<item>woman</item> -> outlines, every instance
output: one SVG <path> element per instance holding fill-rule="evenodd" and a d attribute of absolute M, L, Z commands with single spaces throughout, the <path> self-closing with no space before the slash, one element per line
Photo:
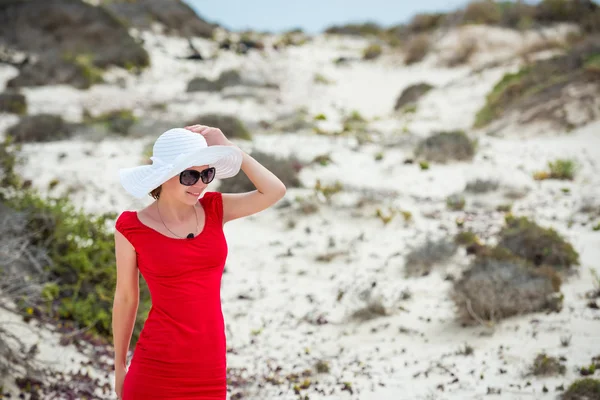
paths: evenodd
<path fill-rule="evenodd" d="M 226 339 L 220 300 L 220 282 L 227 254 L 227 245 L 222 227 L 226 222 L 256 213 L 269 207 L 282 198 L 286 191 L 284 184 L 271 172 L 231 143 L 219 129 L 198 125 L 168 130 L 157 139 L 153 148 L 152 164 L 120 170 L 121 183 L 131 195 L 141 198 L 149 194 L 156 200 L 141 211 L 124 211 L 116 221 L 115 241 L 117 280 L 113 309 L 113 330 L 115 354 L 115 391 L 122 400 L 214 399 L 224 400 L 226 396 Z M 126 365 L 126 355 L 129 347 L 137 309 L 139 290 L 138 271 L 143 275 L 151 293 L 152 307 L 139 337 L 129 369 Z M 226 194 L 207 192 L 199 198 L 213 178 L 226 179 L 237 174 L 241 168 L 258 190 L 239 194 Z"/>

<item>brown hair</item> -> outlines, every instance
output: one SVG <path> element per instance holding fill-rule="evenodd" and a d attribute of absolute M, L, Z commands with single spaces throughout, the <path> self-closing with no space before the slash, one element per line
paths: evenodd
<path fill-rule="evenodd" d="M 160 186 L 154 189 L 150 192 L 150 196 L 154 198 L 156 201 L 159 197 L 162 189 L 162 186 Z"/>

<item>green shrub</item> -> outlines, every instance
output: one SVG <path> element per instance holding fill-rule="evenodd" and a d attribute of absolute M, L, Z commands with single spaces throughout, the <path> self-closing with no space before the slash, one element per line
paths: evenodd
<path fill-rule="evenodd" d="M 382 53 L 382 49 L 380 45 L 378 44 L 372 44 L 368 46 L 363 50 L 363 59 L 366 60 L 372 60 L 378 58 Z"/>
<path fill-rule="evenodd" d="M 317 84 L 323 84 L 325 85 L 333 83 L 327 78 L 323 75 L 319 73 L 316 73 L 313 78 L 313 82 Z"/>
<path fill-rule="evenodd" d="M 271 154 L 258 151 L 252 151 L 251 156 L 273 173 L 282 181 L 287 188 L 292 188 L 301 187 L 301 183 L 297 174 L 301 168 L 301 163 L 295 157 L 285 158 L 281 158 Z M 255 186 L 241 170 L 236 176 L 230 178 L 224 179 L 220 181 L 219 190 L 223 192 L 234 193 L 239 193 L 256 190 Z"/>
<path fill-rule="evenodd" d="M 120 110 L 113 110 L 100 115 L 96 117 L 89 117 L 85 118 L 85 123 L 90 124 L 98 124 L 102 125 L 110 132 L 122 135 L 127 135 L 132 127 L 137 122 L 137 118 L 134 116 L 132 111 L 128 109 L 122 109 Z"/>
<path fill-rule="evenodd" d="M 558 159 L 553 162 L 549 162 L 550 178 L 554 179 L 567 180 L 574 180 L 575 170 L 576 166 L 574 161 L 565 159 Z"/>
<path fill-rule="evenodd" d="M 566 368 L 561 362 L 558 358 L 549 356 L 543 353 L 537 355 L 531 367 L 531 374 L 538 376 L 549 376 L 562 375 L 566 372 Z"/>
<path fill-rule="evenodd" d="M 446 200 L 446 204 L 449 210 L 455 211 L 459 211 L 464 209 L 465 205 L 466 204 L 465 199 L 462 195 L 458 194 L 456 194 L 449 196 Z"/>
<path fill-rule="evenodd" d="M 506 225 L 501 231 L 498 245 L 507 249 L 516 255 L 525 259 L 537 266 L 542 265 L 546 265 L 554 268 L 558 270 L 564 270 L 579 264 L 579 254 L 567 241 L 554 230 L 550 228 L 543 228 L 525 217 L 516 218 L 509 215 L 506 219 Z"/>
<path fill-rule="evenodd" d="M 8 135 L 12 137 L 16 143 L 31 142 L 47 142 L 69 138 L 73 131 L 72 126 L 64 121 L 61 116 L 48 114 L 39 114 L 22 117 L 20 121 L 7 130 Z"/>
<path fill-rule="evenodd" d="M 0 144 L 0 188 L 7 188 L 20 189 L 23 183 L 20 177 L 15 172 L 15 167 L 24 161 L 18 157 L 19 146 L 14 145 L 10 137 L 6 137 Z M 4 201 L 4 194 L 0 189 L 0 201 Z"/>
<path fill-rule="evenodd" d="M 27 106 L 26 99 L 24 95 L 15 91 L 8 91 L 6 92 L 0 93 L 0 113 L 11 113 L 21 115 L 26 114 L 27 110 Z"/>
<path fill-rule="evenodd" d="M 250 140 L 253 138 L 241 120 L 231 115 L 219 114 L 215 114 L 214 113 L 201 115 L 199 116 L 192 121 L 184 125 L 185 126 L 200 124 L 218 128 L 223 132 L 228 139 L 237 139 Z"/>
<path fill-rule="evenodd" d="M 498 82 L 487 96 L 485 106 L 476 114 L 474 128 L 480 128 L 486 125 L 493 120 L 501 116 L 504 111 L 503 105 L 510 101 L 506 98 L 514 97 L 518 94 L 522 93 L 525 86 L 525 81 L 523 78 L 529 74 L 530 70 L 529 68 L 525 68 L 516 73 L 508 73 Z"/>
<path fill-rule="evenodd" d="M 470 231 L 463 231 L 461 232 L 460 232 L 455 236 L 454 241 L 456 244 L 464 246 L 468 246 L 479 243 L 479 239 L 476 234 Z"/>
<path fill-rule="evenodd" d="M 562 393 L 561 400 L 575 400 L 596 399 L 600 399 L 600 380 L 592 378 L 585 378 L 574 381 L 569 387 L 563 395 Z"/>
<path fill-rule="evenodd" d="M 434 134 L 423 140 L 418 144 L 414 154 L 419 157 L 423 157 L 429 161 L 444 163 L 452 160 L 461 161 L 471 160 L 475 152 L 475 147 L 473 143 L 463 131 L 454 131 L 450 132 L 442 132 Z"/>
<path fill-rule="evenodd" d="M 69 54 L 65 54 L 65 61 L 72 63 L 78 70 L 79 75 L 83 78 L 84 84 L 81 88 L 88 88 L 95 84 L 101 83 L 104 81 L 103 76 L 103 70 L 94 64 L 94 56 L 91 54 L 79 54 L 73 55 Z"/>
<path fill-rule="evenodd" d="M 27 229 L 30 234 L 30 245 L 42 247 L 47 253 L 51 263 L 44 266 L 51 280 L 57 286 L 47 286 L 43 292 L 45 300 L 49 305 L 50 316 L 73 321 L 80 327 L 86 327 L 110 340 L 112 335 L 111 318 L 111 311 L 116 279 L 114 235 L 105 228 L 116 216 L 112 214 L 96 216 L 88 215 L 76 209 L 66 197 L 44 199 L 29 189 L 6 201 L 6 206 L 25 214 L 27 218 Z M 146 286 L 141 285 L 141 300 L 136 322 L 133 341 L 136 341 L 150 306 L 150 298 Z"/>
<path fill-rule="evenodd" d="M 425 57 L 429 51 L 430 45 L 430 39 L 429 35 L 425 34 L 418 34 L 410 39 L 406 49 L 405 59 L 404 60 L 406 65 L 410 65 L 422 61 Z"/>

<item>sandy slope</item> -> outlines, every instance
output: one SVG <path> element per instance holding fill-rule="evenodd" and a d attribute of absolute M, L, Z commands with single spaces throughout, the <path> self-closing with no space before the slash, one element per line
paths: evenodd
<path fill-rule="evenodd" d="M 599 195 L 600 123 L 595 123 L 569 133 L 555 132 L 533 138 L 520 131 L 499 139 L 477 131 L 478 149 L 474 162 L 432 166 L 427 172 L 402 161 L 411 157 L 415 140 L 436 130 L 468 129 L 487 92 L 505 72 L 514 70 L 516 63 L 505 63 L 473 75 L 468 67 L 449 69 L 439 67 L 434 56 L 413 67 L 400 67 L 401 55 L 387 54 L 376 62 L 355 62 L 338 68 L 331 62 L 338 56 L 358 56 L 365 40 L 315 38 L 313 43 L 277 54 L 221 55 L 218 59 L 200 64 L 175 59 L 186 54 L 186 44 L 182 40 L 148 35 L 146 42 L 152 56 L 153 68 L 138 77 L 124 76 L 117 70 L 109 77 L 115 84 L 98 86 L 84 92 L 65 87 L 26 89 L 31 112 L 59 112 L 76 122 L 84 107 L 98 113 L 112 108 L 131 107 L 139 113 L 156 103 L 167 103 L 167 110 L 148 112 L 155 120 L 182 121 L 209 110 L 233 113 L 253 124 L 305 106 L 309 114 L 325 113 L 328 117 L 322 129 L 335 130 L 344 117 L 355 109 L 370 121 L 375 143 L 359 145 L 355 138 L 318 136 L 310 130 L 276 135 L 256 131 L 254 142 L 241 145 L 283 155 L 294 154 L 307 161 L 320 154 L 331 153 L 333 163 L 327 166 L 308 165 L 300 174 L 306 189 L 292 189 L 277 208 L 225 226 L 231 250 L 221 289 L 229 343 L 228 363 L 233 369 L 246 368 L 249 377 L 268 373 L 268 367 L 281 366 L 280 377 L 312 368 L 318 359 L 330 362 L 330 372 L 311 378 L 313 385 L 305 392 L 313 399 L 327 398 L 394 399 L 483 399 L 489 390 L 501 389 L 501 399 L 550 399 L 556 396 L 555 386 L 567 384 L 578 376 L 576 368 L 588 364 L 599 348 L 600 313 L 585 307 L 584 292 L 593 288 L 590 267 L 600 272 L 600 234 L 577 212 L 584 199 Z M 503 214 L 493 211 L 496 205 L 511 202 L 502 196 L 508 191 L 521 191 L 525 196 L 513 203 L 514 214 L 531 216 L 542 225 L 554 227 L 570 239 L 581 255 L 581 274 L 564 283 L 565 307 L 559 314 L 536 314 L 504 320 L 493 328 L 461 328 L 454 320 L 454 308 L 447 295 L 452 283 L 444 279 L 448 273 L 458 275 L 469 259 L 461 253 L 426 277 L 406 279 L 403 273 L 403 255 L 426 239 L 454 234 L 456 218 L 466 214 L 446 211 L 445 196 L 461 191 L 475 177 L 499 180 L 501 189 L 489 196 L 467 197 L 467 225 L 488 239 L 502 226 Z M 23 150 L 29 161 L 20 172 L 43 191 L 52 179 L 59 178 L 58 192 L 73 186 L 74 203 L 93 213 L 140 208 L 150 200 L 136 201 L 124 193 L 117 180 L 118 168 L 138 164 L 144 144 L 160 133 L 149 131 L 147 136 L 129 139 L 107 138 L 98 143 L 81 138 L 48 144 L 27 144 Z M 280 92 L 266 91 L 255 99 L 222 99 L 219 94 L 183 93 L 188 80 L 197 75 L 216 77 L 224 68 L 240 68 L 250 76 L 280 84 Z M 581 168 L 574 182 L 535 182 L 530 176 L 556 157 L 575 157 Z M 324 182 L 342 181 L 346 189 L 328 203 L 322 200 L 317 214 L 303 215 L 298 211 L 295 198 L 313 196 L 312 188 L 317 178 Z M 540 351 L 568 357 L 565 377 L 542 379 L 522 376 Z M 437 87 L 421 99 L 415 115 L 392 114 L 395 99 L 404 87 L 424 80 Z M 359 293 L 370 293 L 390 310 L 390 315 L 365 322 L 348 321 L 348 315 L 365 304 Z M 298 399 L 289 386 L 248 386 L 249 398 Z M 412 212 L 413 220 L 407 224 L 399 216 L 386 226 L 374 216 L 377 208 L 397 207 Z M 335 83 L 328 86 L 313 83 L 314 74 L 319 72 Z M 466 343 L 475 348 L 472 357 L 454 354 Z M 316 256 L 340 252 L 329 262 L 316 262 Z M 216 51 L 211 43 L 199 40 L 196 44 L 207 52 Z M 561 336 L 572 336 L 570 347 L 560 347 Z M 494 57 L 494 47 L 480 57 L 487 62 Z M 359 199 L 371 199 L 363 208 L 354 206 Z M 413 295 L 408 301 L 400 298 L 405 289 Z M 350 381 L 354 394 L 341 389 Z M 5 80 L 12 72 L 5 68 L 0 73 Z M 324 388 L 327 396 L 313 391 L 313 387 Z M 1 116 L 0 124 L 10 124 L 8 117 Z M 379 151 L 384 155 L 381 161 L 374 160 Z M 57 161 L 63 151 L 68 157 Z M 346 294 L 337 302 L 340 290 Z"/>

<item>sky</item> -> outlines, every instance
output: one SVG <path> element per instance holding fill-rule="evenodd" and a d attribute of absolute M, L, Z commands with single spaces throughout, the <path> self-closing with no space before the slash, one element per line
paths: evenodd
<path fill-rule="evenodd" d="M 407 22 L 415 13 L 455 10 L 466 4 L 468 0 L 312 0 L 185 0 L 201 17 L 210 22 L 215 22 L 231 30 L 238 31 L 248 29 L 259 31 L 279 32 L 299 27 L 311 34 L 322 32 L 327 27 L 337 24 L 372 21 L 384 26 Z"/>

